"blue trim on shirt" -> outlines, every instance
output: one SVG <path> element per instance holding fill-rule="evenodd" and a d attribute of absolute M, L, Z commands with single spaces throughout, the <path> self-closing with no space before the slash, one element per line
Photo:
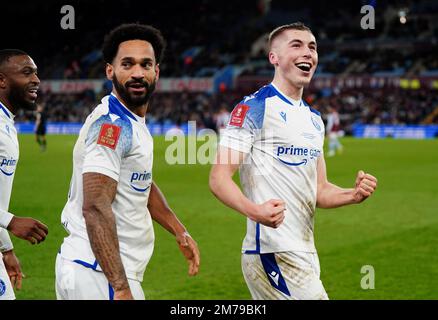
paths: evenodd
<path fill-rule="evenodd" d="M 316 114 L 317 115 L 321 117 L 321 113 L 315 109 L 314 109 L 310 107 L 309 108 L 311 112 Z"/>
<path fill-rule="evenodd" d="M 260 254 L 260 258 L 265 272 L 269 281 L 273 287 L 288 296 L 291 296 L 285 280 L 282 275 L 279 267 L 276 261 L 274 253 L 267 253 L 265 254 Z"/>
<path fill-rule="evenodd" d="M 293 103 L 282 94 L 271 84 L 269 84 L 269 86 L 279 98 L 288 104 L 292 105 L 293 107 Z"/>
<path fill-rule="evenodd" d="M 265 115 L 266 99 L 270 97 L 275 96 L 275 92 L 271 90 L 270 86 L 266 85 L 261 88 L 256 92 L 248 96 L 245 96 L 243 100 L 235 107 L 237 107 L 242 104 L 250 107 L 245 118 L 243 126 L 248 129 L 253 130 L 262 129 Z"/>
<path fill-rule="evenodd" d="M 315 109 L 310 106 L 306 101 L 302 101 L 304 102 L 304 106 L 308 107 L 312 113 L 313 113 L 317 115 L 320 117 L 321 117 L 321 113 Z"/>
<path fill-rule="evenodd" d="M 260 252 L 260 223 L 257 223 L 256 226 L 256 250 L 259 254 Z"/>
<path fill-rule="evenodd" d="M 110 283 L 108 283 L 109 291 L 109 300 L 114 300 L 114 290 Z"/>
<path fill-rule="evenodd" d="M 96 142 L 100 133 L 101 128 L 102 124 L 107 123 L 116 125 L 121 127 L 121 132 L 118 143 L 116 148 L 121 150 L 121 155 L 123 156 L 129 152 L 132 147 L 132 137 L 133 133 L 132 124 L 129 119 L 125 116 L 121 117 L 117 119 L 113 122 L 109 114 L 105 114 L 107 115 L 103 115 L 91 124 L 86 137 L 85 142 L 87 147 L 92 143 Z M 116 115 L 120 116 L 119 114 Z"/>
<path fill-rule="evenodd" d="M 119 116 L 124 120 L 128 120 L 127 117 L 131 118 L 135 121 L 137 121 L 137 120 L 121 103 L 115 96 L 111 94 L 108 101 L 109 109 L 110 112 Z"/>
<path fill-rule="evenodd" d="M 87 268 L 89 268 L 95 271 L 96 271 L 98 265 L 98 261 L 96 259 L 94 263 L 95 264 L 91 264 L 81 260 L 77 259 L 72 261 L 83 266 Z"/>
<path fill-rule="evenodd" d="M 6 108 L 5 107 L 1 102 L 0 104 L 0 108 L 5 114 L 9 119 L 11 119 L 10 115 Z"/>
<path fill-rule="evenodd" d="M 245 254 L 259 254 L 260 252 L 260 223 L 257 223 L 256 226 L 256 249 L 254 250 L 247 250 L 246 249 Z"/>

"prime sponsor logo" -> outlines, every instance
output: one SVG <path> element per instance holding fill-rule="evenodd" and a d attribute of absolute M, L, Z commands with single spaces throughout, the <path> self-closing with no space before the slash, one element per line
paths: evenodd
<path fill-rule="evenodd" d="M 321 154 L 321 150 L 317 149 L 310 148 L 291 145 L 291 146 L 287 147 L 283 146 L 278 146 L 276 152 L 277 159 L 283 163 L 289 166 L 296 166 L 305 165 L 309 162 L 307 161 L 318 158 Z"/>
<path fill-rule="evenodd" d="M 17 161 L 18 160 L 10 158 L 12 159 L 2 158 L 0 164 L 0 172 L 5 175 L 8 176 L 10 176 L 14 174 Z"/>
<path fill-rule="evenodd" d="M 141 192 L 145 192 L 150 186 L 150 185 L 147 181 L 151 180 L 151 173 L 149 172 L 143 171 L 145 172 L 133 172 L 131 176 L 130 182 L 130 186 L 136 191 Z"/>

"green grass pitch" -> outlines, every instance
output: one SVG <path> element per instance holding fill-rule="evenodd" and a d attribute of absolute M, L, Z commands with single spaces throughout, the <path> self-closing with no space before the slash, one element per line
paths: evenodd
<path fill-rule="evenodd" d="M 316 242 L 321 264 L 321 278 L 331 299 L 438 299 L 438 293 L 438 235 L 438 140 L 421 141 L 384 139 L 374 140 L 344 138 L 343 142 L 345 147 L 344 155 L 326 159 L 330 181 L 348 188 L 353 185 L 357 170 L 364 169 L 379 178 L 379 186 L 374 196 L 363 204 L 335 209 L 317 211 L 315 224 Z M 147 299 L 250 299 L 240 268 L 240 246 L 245 233 L 245 218 L 217 202 L 208 189 L 209 165 L 167 165 L 164 161 L 164 151 L 169 142 L 165 142 L 163 137 L 155 137 L 154 179 L 163 191 L 172 207 L 198 243 L 201 251 L 201 268 L 198 277 L 188 277 L 186 263 L 179 251 L 173 237 L 158 225 L 155 225 L 156 240 L 154 253 L 146 271 L 143 286 Z M 77 136 L 48 136 L 48 152 L 41 153 L 32 135 L 20 135 L 20 158 L 16 173 L 10 210 L 18 215 L 35 217 L 46 223 L 50 230 L 48 239 L 36 247 L 14 237 L 15 250 L 26 276 L 21 291 L 17 292 L 17 299 L 55 299 L 54 282 L 54 265 L 57 252 L 65 233 L 60 223 L 60 214 L 66 200 L 72 165 L 72 150 Z M 375 290 L 365 290 L 360 287 L 363 265 L 372 265 L 375 271 Z"/>

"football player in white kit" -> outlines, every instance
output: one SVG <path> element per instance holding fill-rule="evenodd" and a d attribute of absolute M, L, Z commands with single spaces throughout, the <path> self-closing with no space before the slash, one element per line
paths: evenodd
<path fill-rule="evenodd" d="M 212 167 L 210 175 L 210 189 L 219 200 L 247 217 L 247 231 L 242 250 L 242 271 L 253 299 L 329 299 L 320 279 L 320 266 L 314 243 L 314 219 L 315 207 L 330 208 L 362 202 L 374 192 L 377 184 L 376 178 L 362 171 L 358 172 L 354 188 L 341 188 L 327 181 L 326 170 L 323 152 L 324 125 L 319 112 L 313 109 L 302 100 L 304 86 L 309 84 L 316 68 L 318 60 L 316 40 L 310 29 L 300 22 L 278 27 L 269 36 L 269 61 L 276 68 L 273 81 L 239 103 L 232 112 L 228 125 L 222 134 L 216 162 Z M 242 192 L 232 178 L 239 167 Z"/>
<path fill-rule="evenodd" d="M 19 148 L 16 130 L 14 126 L 14 115 L 20 108 L 35 109 L 35 102 L 37 98 L 37 92 L 40 81 L 37 76 L 37 68 L 34 62 L 25 52 L 15 49 L 0 50 L 0 300 L 10 300 L 15 299 L 14 288 L 20 289 L 22 281 L 22 271 L 18 260 L 14 253 L 13 246 L 7 230 L 16 236 L 28 241 L 33 244 L 39 243 L 47 237 L 48 227 L 33 218 L 23 218 L 14 215 L 8 211 L 14 177 L 19 155 Z"/>
<path fill-rule="evenodd" d="M 69 234 L 64 240 L 56 260 L 56 293 L 58 299 L 90 300 L 103 299 L 145 299 L 141 283 L 154 246 L 154 234 L 152 219 L 159 223 L 175 236 L 180 249 L 189 263 L 189 275 L 197 274 L 199 266 L 199 253 L 197 245 L 173 212 L 168 206 L 164 197 L 152 179 L 153 141 L 145 122 L 145 118 L 149 100 L 159 77 L 159 67 L 165 43 L 160 31 L 152 27 L 138 24 L 126 24 L 115 28 L 106 36 L 103 47 L 103 55 L 106 62 L 106 75 L 113 83 L 113 92 L 104 98 L 85 121 L 73 151 L 73 174 L 67 202 L 63 210 L 61 220 Z"/>

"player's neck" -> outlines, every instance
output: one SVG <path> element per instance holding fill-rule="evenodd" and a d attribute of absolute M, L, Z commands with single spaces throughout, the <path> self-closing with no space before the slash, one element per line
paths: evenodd
<path fill-rule="evenodd" d="M 294 100 L 300 100 L 302 99 L 303 91 L 303 87 L 297 87 L 285 79 L 275 76 L 272 82 L 283 94 L 284 94 Z"/>

